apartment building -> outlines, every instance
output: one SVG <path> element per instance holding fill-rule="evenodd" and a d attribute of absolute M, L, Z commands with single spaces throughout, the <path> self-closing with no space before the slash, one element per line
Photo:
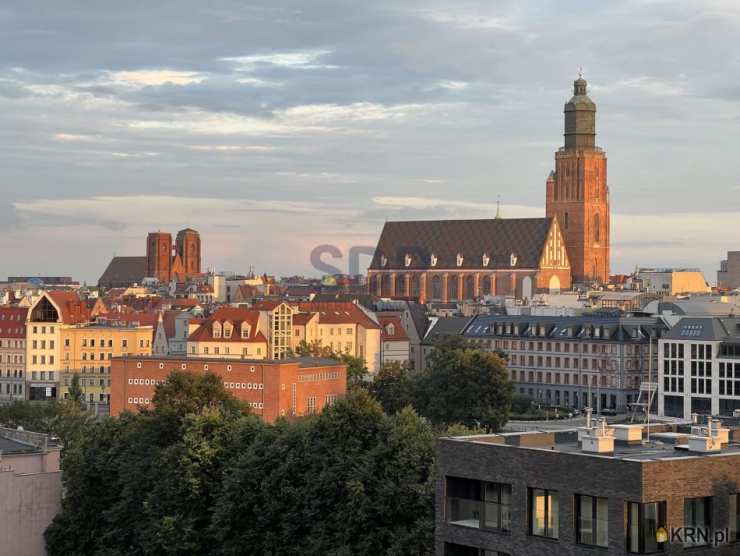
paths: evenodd
<path fill-rule="evenodd" d="M 608 425 L 603 421 L 595 421 L 577 430 L 499 434 L 440 439 L 436 458 L 435 553 L 440 556 L 518 556 L 665 554 L 717 555 L 737 554 L 740 528 L 740 449 L 737 445 L 737 430 L 724 429 L 719 422 L 709 422 L 702 426 L 651 426 L 650 433 L 641 425 Z"/>
<path fill-rule="evenodd" d="M 659 372 L 658 413 L 663 415 L 690 419 L 692 414 L 731 415 L 740 409 L 740 318 L 730 317 L 682 317 L 660 341 L 659 350 Z"/>
<path fill-rule="evenodd" d="M 638 400 L 641 382 L 655 382 L 658 376 L 658 339 L 669 329 L 661 317 L 613 317 L 600 315 L 568 317 L 479 315 L 470 320 L 461 334 L 471 344 L 485 350 L 504 352 L 507 356 L 509 373 L 516 393 L 533 397 L 547 404 L 582 408 L 589 405 L 597 410 L 608 409 L 625 412 L 629 405 Z M 654 380 L 649 381 L 650 370 Z"/>
<path fill-rule="evenodd" d="M 26 322 L 28 311 L 28 307 L 10 306 L 2 306 L 0 310 L 0 401 L 13 401 L 25 399 L 26 393 L 25 383 L 26 357 Z"/>
<path fill-rule="evenodd" d="M 86 303 L 78 297 L 77 293 L 66 291 L 50 291 L 44 293 L 33 303 L 28 313 L 26 328 L 26 389 L 29 400 L 48 400 L 57 398 L 62 362 L 61 334 L 63 329 L 89 322 L 89 310 Z"/>
<path fill-rule="evenodd" d="M 113 357 L 133 355 L 142 356 L 152 354 L 153 326 L 141 326 L 98 324 L 83 324 L 62 328 L 60 332 L 61 348 L 61 367 L 58 394 L 59 399 L 68 399 L 70 386 L 74 375 L 78 376 L 84 400 L 88 403 L 110 404 L 111 380 L 111 363 Z"/>
<path fill-rule="evenodd" d="M 195 331 L 190 334 L 187 341 L 187 353 L 189 357 L 210 358 L 232 358 L 267 359 L 270 354 L 267 338 L 263 332 L 269 327 L 266 314 L 257 310 L 241 308 L 221 307 L 210 317 L 202 321 Z"/>
<path fill-rule="evenodd" d="M 327 346 L 333 351 L 339 353 L 345 353 L 364 360 L 369 372 L 374 374 L 381 368 L 381 328 L 375 317 L 358 305 L 350 302 L 303 302 L 298 304 L 298 312 L 317 314 L 316 336 L 309 339 L 309 343 L 315 342 L 322 346 Z"/>
<path fill-rule="evenodd" d="M 221 377 L 225 388 L 237 398 L 249 404 L 252 411 L 268 422 L 274 422 L 279 416 L 296 417 L 314 414 L 346 394 L 346 365 L 335 360 L 310 357 L 300 358 L 285 358 L 278 360 L 220 358 L 192 356 L 185 357 L 130 356 L 112 359 L 112 382 L 111 415 L 117 415 L 124 410 L 137 411 L 142 407 L 152 407 L 155 387 L 167 380 L 169 374 L 175 370 L 197 373 L 213 372 Z"/>
<path fill-rule="evenodd" d="M 409 360 L 409 356 L 410 342 L 409 337 L 402 325 L 400 317 L 396 316 L 382 316 L 378 318 L 381 328 L 381 364 L 392 363 L 408 364 Z"/>

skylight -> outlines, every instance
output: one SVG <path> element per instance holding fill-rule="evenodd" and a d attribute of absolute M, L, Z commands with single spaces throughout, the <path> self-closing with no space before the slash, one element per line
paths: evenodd
<path fill-rule="evenodd" d="M 685 337 L 697 337 L 701 336 L 703 329 L 703 324 L 687 324 L 682 327 L 680 334 L 680 336 Z"/>

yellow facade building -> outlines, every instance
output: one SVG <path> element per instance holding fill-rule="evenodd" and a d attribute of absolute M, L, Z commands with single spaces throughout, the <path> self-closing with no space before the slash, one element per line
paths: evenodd
<path fill-rule="evenodd" d="M 111 358 L 129 355 L 133 356 L 152 355 L 153 326 L 131 326 L 85 325 L 63 327 L 60 332 L 61 348 L 61 373 L 58 394 L 59 399 L 68 399 L 73 376 L 77 374 L 84 399 L 88 403 L 109 403 L 111 380 Z"/>

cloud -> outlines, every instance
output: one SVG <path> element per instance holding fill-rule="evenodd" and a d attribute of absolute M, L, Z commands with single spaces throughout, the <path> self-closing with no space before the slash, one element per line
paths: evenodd
<path fill-rule="evenodd" d="M 136 70 L 134 71 L 127 71 L 107 72 L 106 79 L 101 80 L 102 83 L 137 88 L 166 85 L 188 85 L 205 81 L 207 77 L 196 72 L 168 70 Z"/>
<path fill-rule="evenodd" d="M 280 52 L 224 57 L 220 59 L 225 62 L 231 63 L 236 71 L 251 72 L 267 66 L 274 66 L 284 68 L 309 70 L 324 69 L 337 69 L 336 65 L 321 63 L 318 61 L 331 53 L 330 49 L 309 51 Z"/>

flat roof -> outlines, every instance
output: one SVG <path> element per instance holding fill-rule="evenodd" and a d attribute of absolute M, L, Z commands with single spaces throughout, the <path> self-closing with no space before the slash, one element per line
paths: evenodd
<path fill-rule="evenodd" d="M 626 461 L 635 461 L 640 462 L 727 456 L 740 456 L 740 443 L 730 443 L 717 452 L 692 452 L 687 449 L 676 449 L 675 444 L 661 441 L 690 435 L 690 431 L 682 428 L 678 432 L 664 431 L 651 433 L 651 441 L 638 444 L 628 444 L 615 441 L 613 453 L 596 453 L 583 451 L 578 441 L 578 429 L 571 429 L 556 431 L 535 431 L 455 437 L 449 437 L 445 439 L 450 441 L 518 449 L 539 450 L 550 452 L 580 455 Z M 523 440 L 523 445 L 518 444 Z"/>

